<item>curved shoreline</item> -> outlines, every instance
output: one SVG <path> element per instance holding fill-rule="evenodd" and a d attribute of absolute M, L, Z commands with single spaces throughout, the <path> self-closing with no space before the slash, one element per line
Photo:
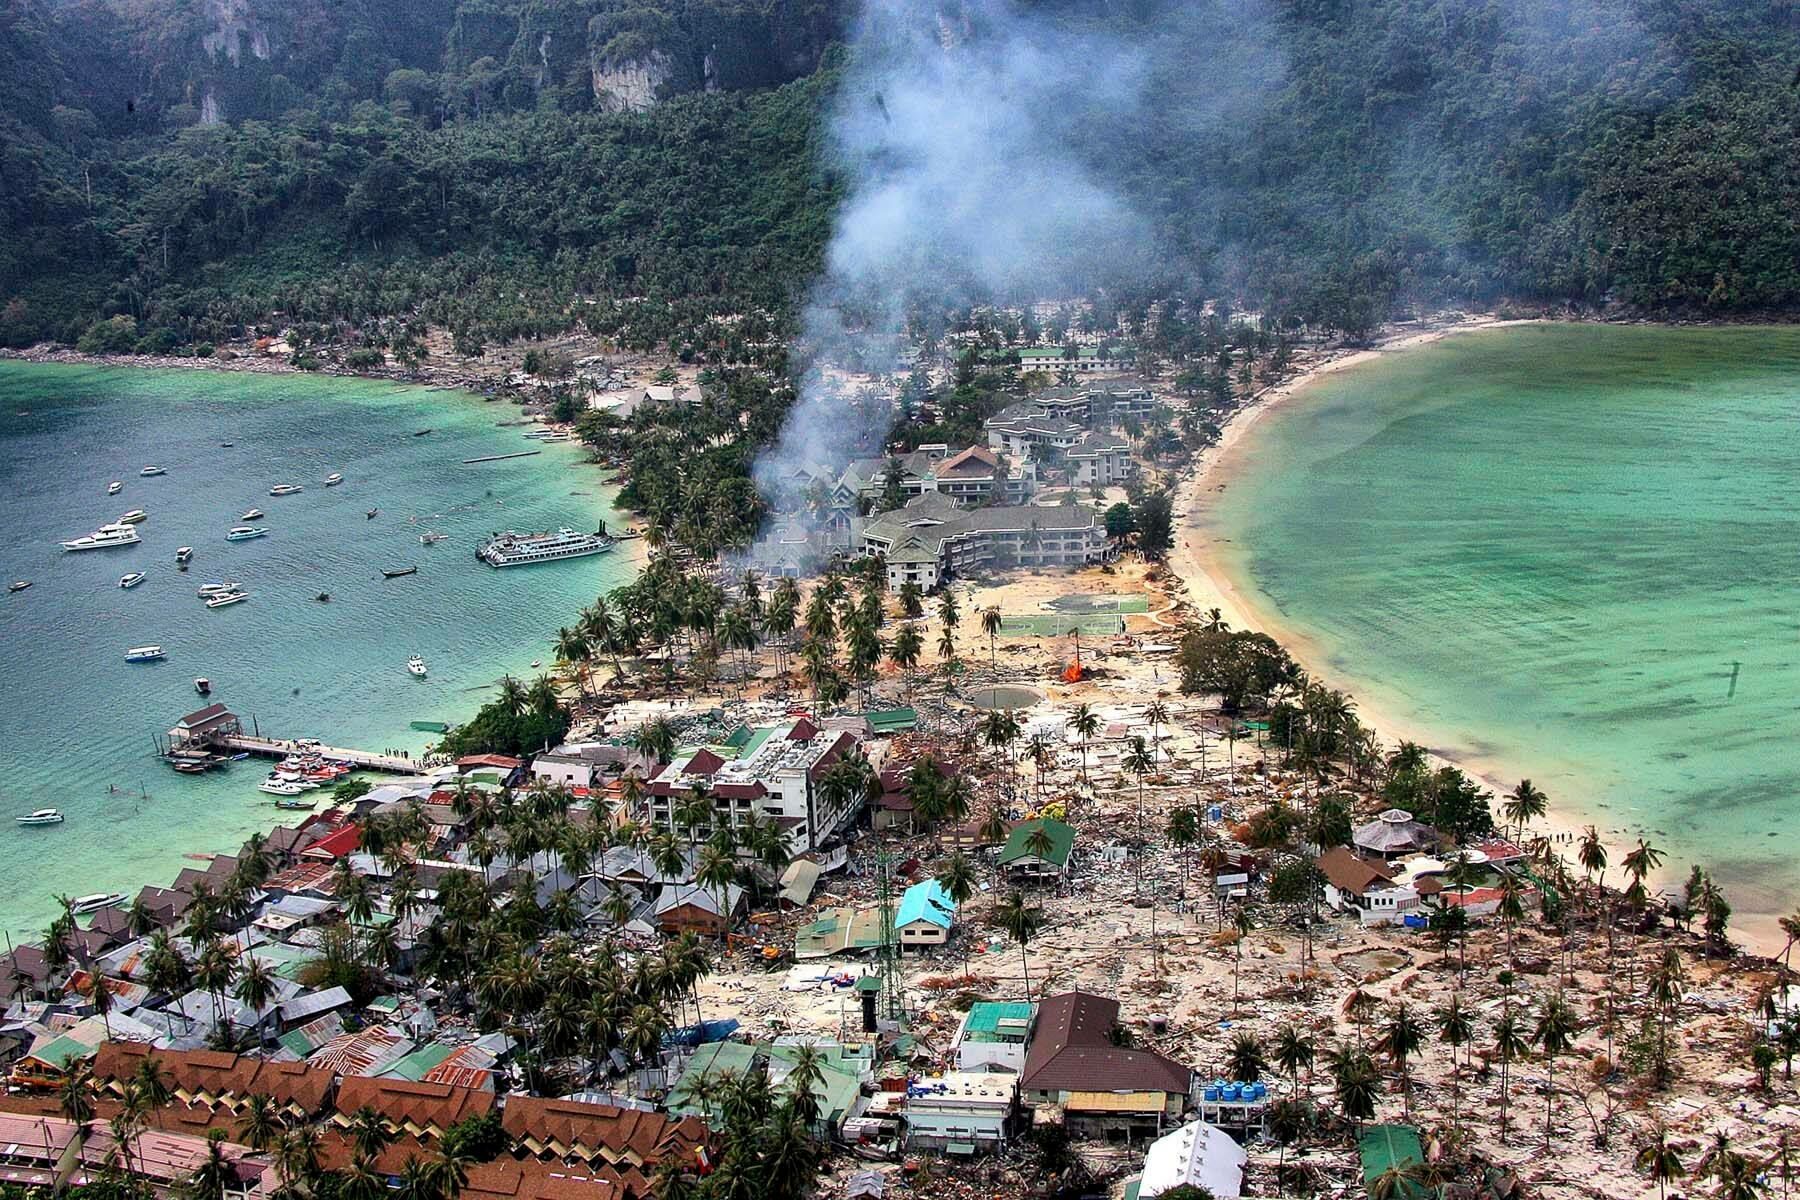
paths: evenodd
<path fill-rule="evenodd" d="M 1449 743 L 1427 720 L 1400 711 L 1377 683 L 1333 666 L 1329 648 L 1288 623 L 1234 568 L 1226 543 L 1213 526 L 1207 497 L 1225 489 L 1251 464 L 1251 434 L 1265 416 L 1315 382 L 1342 370 L 1373 362 L 1388 354 L 1427 345 L 1456 334 L 1543 324 L 1542 320 L 1471 318 L 1428 330 L 1389 337 L 1368 349 L 1331 352 L 1290 379 L 1261 391 L 1228 417 L 1217 443 L 1203 452 L 1179 484 L 1175 498 L 1177 530 L 1168 565 L 1184 584 L 1189 602 L 1200 611 L 1215 607 L 1233 627 L 1266 633 L 1284 646 L 1314 679 L 1351 695 L 1362 719 L 1385 745 L 1404 740 L 1423 746 L 1434 759 L 1460 769 L 1500 796 L 1509 791 L 1519 776 L 1518 765 Z M 1598 825 L 1611 861 L 1618 863 L 1639 832 L 1605 828 L 1606 812 L 1580 796 L 1552 792 L 1549 812 L 1535 826 L 1572 844 L 1590 822 Z M 1780 913 L 1740 906 L 1734 914 L 1733 936 L 1746 950 L 1763 955 L 1779 954 L 1786 940 L 1776 923 Z M 1680 886 L 1687 864 L 1671 862 L 1649 882 L 1654 886 Z"/>

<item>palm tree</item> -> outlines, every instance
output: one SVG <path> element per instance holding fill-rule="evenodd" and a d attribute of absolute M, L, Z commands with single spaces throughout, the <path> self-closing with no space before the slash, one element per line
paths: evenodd
<path fill-rule="evenodd" d="M 1087 758 L 1088 748 L 1087 744 L 1097 733 L 1100 727 L 1099 719 L 1088 703 L 1083 702 L 1075 708 L 1064 724 L 1078 738 L 1082 764 L 1081 774 L 1084 784 L 1088 778 Z"/>
<path fill-rule="evenodd" d="M 440 1144 L 439 1150 L 429 1164 L 429 1169 L 439 1200 L 458 1200 L 468 1183 L 468 1168 L 474 1160 L 450 1145 Z"/>
<path fill-rule="evenodd" d="M 266 1151 L 272 1148 L 286 1128 L 279 1108 L 269 1095 L 257 1093 L 249 1097 L 239 1117 L 239 1139 L 246 1145 L 257 1151 Z"/>
<path fill-rule="evenodd" d="M 1453 1092 L 1453 1129 L 1460 1126 L 1460 1070 L 1456 1061 L 1456 1055 L 1459 1048 L 1470 1041 L 1473 1036 L 1473 1024 L 1470 1014 L 1461 1001 L 1459 993 L 1452 993 L 1448 1002 L 1436 1012 L 1439 1040 L 1450 1046 L 1451 1066 L 1450 1076 Z"/>
<path fill-rule="evenodd" d="M 1501 1142 L 1505 1142 L 1508 1128 L 1509 1072 L 1511 1062 L 1527 1053 L 1529 1048 L 1524 1029 L 1509 1000 L 1504 1009 L 1500 1020 L 1496 1022 L 1493 1034 L 1495 1050 L 1501 1062 L 1499 1098 L 1501 1112 L 1500 1131 Z"/>
<path fill-rule="evenodd" d="M 1407 1005 L 1402 1003 L 1395 1007 L 1385 1028 L 1379 1045 L 1402 1075 L 1403 1107 L 1405 1114 L 1410 1118 L 1410 1059 L 1424 1044 L 1425 1029 L 1417 1019 L 1413 1017 Z"/>
<path fill-rule="evenodd" d="M 1649 1176 L 1658 1188 L 1659 1200 L 1664 1200 L 1668 1184 L 1686 1175 L 1686 1168 L 1678 1153 L 1669 1143 L 1666 1129 L 1659 1123 L 1655 1128 L 1651 1140 L 1639 1149 L 1635 1159 L 1635 1165 Z"/>
<path fill-rule="evenodd" d="M 1555 1090 L 1554 1075 L 1557 1057 L 1571 1048 L 1578 1031 L 1576 1018 L 1561 995 L 1554 995 L 1543 1007 L 1533 1036 L 1546 1056 L 1547 1068 L 1545 1133 L 1545 1152 L 1548 1153 L 1553 1123 Z"/>
<path fill-rule="evenodd" d="M 288 1130 L 279 1137 L 274 1147 L 272 1156 L 284 1192 L 308 1193 L 320 1170 L 318 1154 L 320 1135 L 316 1126 L 303 1125 Z"/>
<path fill-rule="evenodd" d="M 187 1183 L 187 1194 L 195 1200 L 223 1200 L 228 1189 L 236 1190 L 239 1186 L 233 1164 L 225 1158 L 223 1149 L 227 1139 L 224 1130 L 214 1129 L 207 1133 L 207 1152 L 204 1161 L 194 1170 Z"/>
<path fill-rule="evenodd" d="M 1155 768 L 1155 760 L 1141 735 L 1130 738 L 1128 750 L 1121 763 L 1124 769 L 1136 777 L 1135 835 L 1138 844 L 1135 856 L 1134 883 L 1134 898 L 1141 894 L 1142 861 L 1145 853 L 1142 820 L 1144 777 Z"/>
<path fill-rule="evenodd" d="M 1424 1163 L 1418 1162 L 1399 1163 L 1395 1161 L 1368 1182 L 1367 1193 L 1369 1200 L 1407 1200 L 1416 1195 L 1426 1194 Z"/>
<path fill-rule="evenodd" d="M 236 963 L 231 953 L 217 940 L 211 940 L 201 951 L 194 970 L 194 983 L 209 994 L 211 1000 L 215 1030 L 225 1024 L 222 1014 L 222 997 L 230 988 L 236 973 Z"/>
<path fill-rule="evenodd" d="M 1543 817 L 1547 811 L 1547 796 L 1528 779 L 1523 779 L 1502 803 L 1502 813 L 1505 819 L 1515 825 L 1518 837 L 1522 844 L 1524 827 L 1532 821 Z"/>
<path fill-rule="evenodd" d="M 1361 1122 L 1373 1118 L 1380 1085 L 1380 1075 L 1365 1051 L 1357 1047 L 1345 1047 L 1328 1053 L 1327 1062 L 1334 1079 L 1334 1090 L 1345 1116 L 1351 1119 L 1360 1133 Z"/>
<path fill-rule="evenodd" d="M 961 911 L 975 892 L 976 878 L 973 865 L 960 849 L 954 852 L 940 869 L 936 878 L 939 885 Z M 969 971 L 969 944 L 970 936 L 965 928 L 964 939 L 965 977 Z"/>
<path fill-rule="evenodd" d="M 1267 1065 L 1261 1041 L 1250 1033 L 1238 1033 L 1234 1039 L 1226 1058 L 1226 1068 L 1232 1081 L 1256 1082 Z"/>
<path fill-rule="evenodd" d="M 409 1155 L 400 1171 L 398 1187 L 391 1190 L 395 1200 L 440 1200 L 430 1167 L 426 1162 L 415 1155 Z"/>
<path fill-rule="evenodd" d="M 1604 877 L 1608 862 L 1607 853 L 1595 826 L 1591 824 L 1585 829 L 1578 851 L 1578 860 L 1583 869 L 1585 876 L 1596 881 L 1598 887 L 1604 888 Z"/>
<path fill-rule="evenodd" d="M 953 671 L 956 654 L 955 647 L 954 628 L 947 624 L 942 627 L 937 644 L 937 649 L 939 656 L 944 663 L 947 675 Z"/>
<path fill-rule="evenodd" d="M 154 1055 L 146 1055 L 132 1076 L 130 1084 L 135 1095 L 139 1097 L 150 1112 L 157 1114 L 157 1120 L 160 1128 L 160 1111 L 173 1099 L 173 1089 L 169 1077 Z"/>
<path fill-rule="evenodd" d="M 1298 1074 L 1303 1067 L 1310 1071 L 1314 1061 L 1315 1045 L 1313 1038 L 1306 1030 L 1292 1024 L 1286 1024 L 1278 1031 L 1273 1051 L 1274 1063 L 1289 1075 L 1293 1094 L 1298 1097 Z"/>
<path fill-rule="evenodd" d="M 397 1136 L 387 1124 L 381 1112 L 372 1106 L 364 1104 L 351 1114 L 346 1128 L 357 1156 L 371 1163 L 389 1146 L 393 1144 Z"/>
<path fill-rule="evenodd" d="M 503 710 L 515 717 L 523 714 L 528 708 L 527 690 L 521 682 L 508 673 L 501 679 L 498 700 Z"/>
<path fill-rule="evenodd" d="M 272 968 L 260 959 L 252 957 L 242 965 L 233 993 L 236 998 L 257 1015 L 260 1037 L 262 1010 L 269 1001 L 275 990 L 277 978 Z"/>
<path fill-rule="evenodd" d="M 960 624 L 960 609 L 957 603 L 953 589 L 947 587 L 939 598 L 939 612 L 941 623 L 946 629 L 953 630 Z"/>
<path fill-rule="evenodd" d="M 993 606 L 984 610 L 981 616 L 981 628 L 990 639 L 990 665 L 997 670 L 997 655 L 996 638 L 1002 627 L 1003 622 L 999 607 Z"/>
<path fill-rule="evenodd" d="M 1267 1113 L 1267 1127 L 1269 1135 L 1278 1143 L 1279 1151 L 1276 1179 L 1278 1196 L 1282 1195 L 1285 1172 L 1285 1154 L 1288 1147 L 1303 1138 L 1312 1125 L 1312 1115 L 1309 1105 L 1291 1098 L 1277 1101 L 1270 1106 Z"/>
<path fill-rule="evenodd" d="M 997 915 L 1000 927 L 1019 945 L 1024 973 L 1024 981 L 1027 1003 L 1031 1003 L 1031 991 L 1027 945 L 1043 924 L 1040 910 L 1028 907 L 1022 893 L 1014 890 L 1001 906 Z"/>
<path fill-rule="evenodd" d="M 92 1064 L 90 1060 L 79 1060 L 66 1069 L 56 1091 L 59 1110 L 66 1119 L 79 1126 L 85 1126 L 94 1116 Z"/>

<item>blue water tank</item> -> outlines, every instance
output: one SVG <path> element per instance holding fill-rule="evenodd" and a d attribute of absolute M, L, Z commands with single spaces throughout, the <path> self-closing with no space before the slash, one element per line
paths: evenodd
<path fill-rule="evenodd" d="M 1267 1093 L 1267 1085 L 1259 1081 L 1253 1085 L 1253 1094 L 1252 1099 L 1260 1101 L 1266 1097 Z"/>
<path fill-rule="evenodd" d="M 1240 1089 L 1240 1085 L 1236 1083 L 1232 1083 L 1227 1085 L 1223 1092 L 1223 1099 L 1228 1102 L 1234 1102 L 1239 1099 Z"/>
<path fill-rule="evenodd" d="M 1218 1086 L 1208 1085 L 1203 1088 L 1203 1099 L 1207 1102 L 1217 1102 L 1220 1098 Z"/>
<path fill-rule="evenodd" d="M 1209 806 L 1207 813 L 1207 819 L 1212 822 L 1221 822 L 1223 817 L 1222 806 L 1216 804 Z"/>

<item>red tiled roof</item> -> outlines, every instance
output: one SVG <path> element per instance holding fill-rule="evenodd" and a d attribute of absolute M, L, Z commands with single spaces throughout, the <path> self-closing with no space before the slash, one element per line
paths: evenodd
<path fill-rule="evenodd" d="M 793 726 L 787 736 L 787 740 L 794 741 L 810 741 L 819 731 L 818 727 L 805 717 L 801 717 Z"/>
<path fill-rule="evenodd" d="M 768 794 L 765 786 L 759 782 L 747 783 L 724 783 L 716 785 L 712 792 L 714 796 L 727 799 L 760 799 Z"/>
<path fill-rule="evenodd" d="M 1393 875 L 1386 867 L 1362 858 L 1344 846 L 1334 846 L 1316 859 L 1316 864 L 1327 880 L 1339 890 L 1360 897 L 1378 883 L 1392 883 Z"/>
<path fill-rule="evenodd" d="M 98 1082 L 125 1081 L 132 1077 L 146 1058 L 155 1061 L 177 1095 L 191 1104 L 236 1109 L 253 1094 L 264 1094 L 283 1106 L 291 1105 L 308 1116 L 324 1112 L 334 1079 L 330 1070 L 314 1070 L 301 1063 L 280 1063 L 228 1053 L 206 1050 L 181 1051 L 152 1049 L 138 1043 L 108 1041 L 101 1044 L 95 1057 L 94 1076 Z"/>
<path fill-rule="evenodd" d="M 455 764 L 460 770 L 472 767 L 490 767 L 509 770 L 516 769 L 523 765 L 523 760 L 507 756 L 492 754 L 480 754 L 467 756 L 457 759 Z"/>
<path fill-rule="evenodd" d="M 712 775 L 724 766 L 724 760 L 714 752 L 703 748 L 691 758 L 685 769 L 685 774 L 696 775 Z"/>
<path fill-rule="evenodd" d="M 1112 1043 L 1111 1030 L 1118 1020 L 1119 1006 L 1116 1000 L 1074 990 L 1041 1001 L 1020 1080 L 1021 1088 L 1030 1091 L 1159 1091 L 1186 1095 L 1193 1075 L 1189 1067 L 1158 1054 L 1119 1048 Z"/>
<path fill-rule="evenodd" d="M 652 1166 L 673 1155 L 689 1159 L 706 1138 L 706 1126 L 697 1118 L 673 1119 L 665 1115 L 606 1105 L 511 1095 L 503 1112 L 503 1127 L 521 1149 L 541 1157 Z"/>
<path fill-rule="evenodd" d="M 365 1105 L 373 1107 L 389 1122 L 416 1135 L 430 1134 L 434 1137 L 466 1117 L 485 1115 L 495 1107 L 495 1096 L 491 1092 L 442 1084 L 383 1078 L 347 1077 L 340 1082 L 335 1102 L 336 1112 L 346 1118 Z"/>
<path fill-rule="evenodd" d="M 302 857 L 340 859 L 356 851 L 360 846 L 361 829 L 353 824 L 348 824 L 323 838 L 302 852 Z"/>
<path fill-rule="evenodd" d="M 620 1173 L 607 1168 L 569 1167 L 528 1160 L 523 1162 L 502 1158 L 468 1168 L 467 1183 L 460 1194 L 467 1200 L 642 1200 L 651 1194 L 650 1180 L 635 1169 Z"/>

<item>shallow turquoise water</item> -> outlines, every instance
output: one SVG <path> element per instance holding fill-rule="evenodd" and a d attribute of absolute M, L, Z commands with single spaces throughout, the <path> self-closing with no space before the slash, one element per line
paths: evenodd
<path fill-rule="evenodd" d="M 461 459 L 530 448 L 518 429 L 497 427 L 517 410 L 466 395 L 344 379 L 0 364 L 0 578 L 33 580 L 30 590 L 0 597 L 0 818 L 0 927 L 14 935 L 43 926 L 55 891 L 77 894 L 169 881 L 190 853 L 234 851 L 246 835 L 284 818 L 256 788 L 265 770 L 250 761 L 198 778 L 177 775 L 152 757 L 152 739 L 200 704 L 192 679 L 208 676 L 215 698 L 279 736 L 310 736 L 356 748 L 421 747 L 432 737 L 409 730 L 412 719 L 455 721 L 470 715 L 505 671 L 529 677 L 531 660 L 552 663 L 552 634 L 596 595 L 628 578 L 634 565 L 627 552 L 498 572 L 475 561 L 474 544 L 492 530 L 587 527 L 615 518 L 604 478 L 573 445 L 546 446 L 540 456 L 465 467 Z M 134 548 L 65 554 L 57 544 L 139 507 L 150 513 Z M 253 598 L 231 608 L 205 610 L 194 592 L 213 580 L 237 581 Z M 268 538 L 228 544 L 223 535 L 253 505 L 267 513 Z M 11 816 L 50 805 L 68 815 L 60 827 L 16 829 Z M 125 647 L 161 643 L 170 658 L 147 666 L 124 663 Z M 413 679 L 403 664 L 415 652 L 431 665 L 428 680 Z M 173 555 L 178 545 L 195 547 L 192 568 L 179 574 Z M 418 575 L 384 581 L 379 568 L 417 564 Z M 271 498 L 270 485 L 303 483 L 303 494 Z M 127 592 L 115 582 L 134 569 L 149 577 Z M 428 528 L 451 536 L 429 549 L 416 540 Z M 140 466 L 164 465 L 167 476 L 140 479 Z M 335 470 L 347 481 L 327 490 L 321 480 Z M 111 479 L 125 482 L 120 496 L 105 495 Z"/>
<path fill-rule="evenodd" d="M 1800 807 L 1800 349 L 1795 330 L 1532 327 L 1459 336 L 1326 377 L 1265 418 L 1232 453 L 1237 467 L 1212 510 L 1213 533 L 1231 541 L 1222 556 L 1259 610 L 1293 633 L 1370 703 L 1506 783 L 1530 774 L 1564 810 L 1595 821 L 1620 842 L 1644 830 L 1681 874 L 1695 860 L 1715 871 L 1740 911 L 1789 912 L 1800 889 L 1793 820 Z"/>

